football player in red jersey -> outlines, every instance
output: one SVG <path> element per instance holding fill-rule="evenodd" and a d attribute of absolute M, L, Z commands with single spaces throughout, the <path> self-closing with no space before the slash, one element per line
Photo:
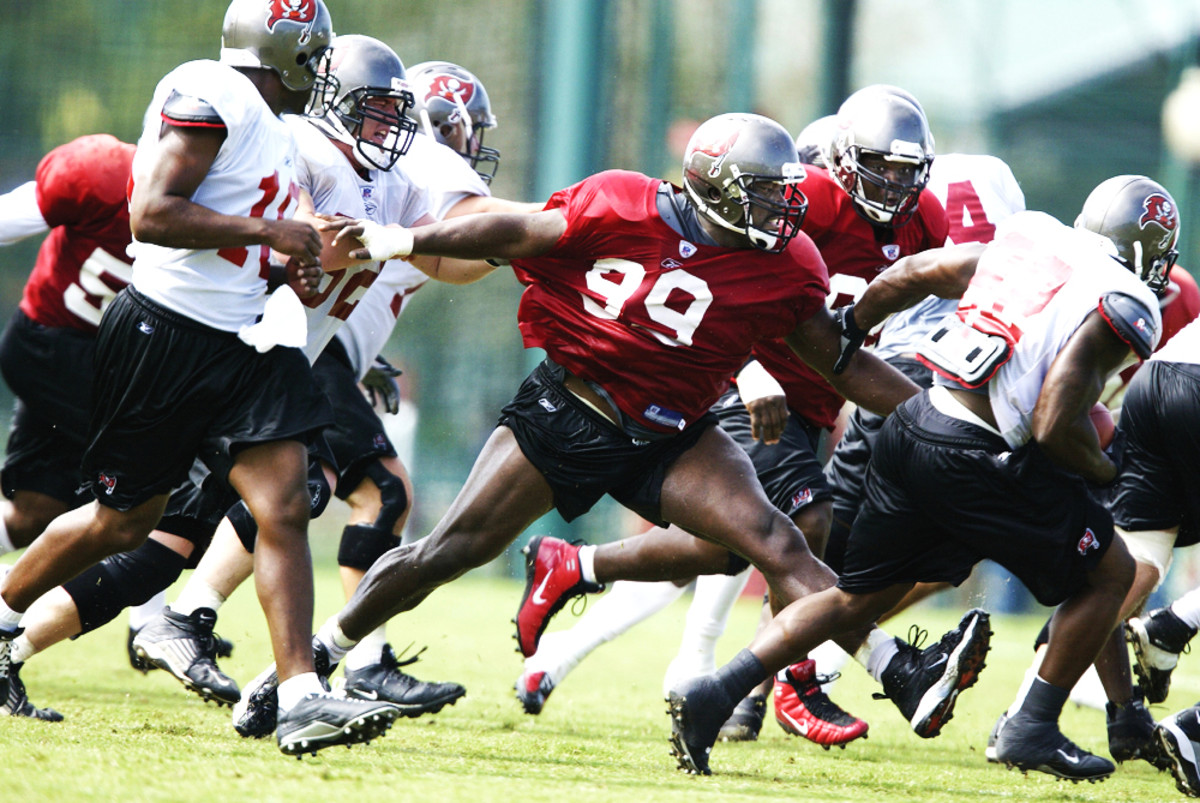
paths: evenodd
<path fill-rule="evenodd" d="M 545 348 L 548 355 L 510 402 L 452 508 L 428 537 L 385 554 L 369 571 L 351 602 L 319 632 L 334 658 L 391 614 L 413 608 L 435 588 L 496 556 L 531 523 L 554 507 L 568 520 L 583 514 L 606 492 L 651 521 L 676 524 L 695 534 L 643 551 L 644 561 L 629 564 L 657 580 L 727 570 L 736 552 L 760 567 L 781 602 L 831 584 L 835 578 L 811 554 L 799 529 L 766 499 L 746 456 L 707 412 L 756 341 L 780 336 L 830 376 L 840 340 L 837 326 L 824 304 L 827 282 L 823 261 L 809 238 L 799 231 L 805 202 L 794 186 L 804 176 L 792 139 L 777 123 L 755 115 L 720 115 L 698 128 L 684 157 L 685 188 L 625 171 L 603 172 L 555 194 L 539 214 L 478 216 L 411 230 L 366 228 L 362 255 L 377 258 L 413 253 L 510 259 L 525 288 L 518 318 L 527 345 Z M 525 596 L 534 610 L 518 617 L 521 649 L 531 654 L 546 621 L 568 597 L 603 583 L 588 551 L 563 544 L 539 551 L 538 568 Z M 839 390 L 882 413 L 914 392 L 915 385 L 871 356 L 834 379 Z"/>
<path fill-rule="evenodd" d="M 868 281 L 899 258 L 945 242 L 946 218 L 937 199 L 922 193 L 933 158 L 932 138 L 922 109 L 907 93 L 890 86 L 874 85 L 855 92 L 819 129 L 810 126 L 796 141 L 800 148 L 809 136 L 821 139 L 813 152 L 803 149 L 819 166 L 808 168 L 799 188 L 810 204 L 801 229 L 815 241 L 829 270 L 831 290 L 826 303 L 844 305 L 861 294 Z M 800 528 L 814 554 L 821 558 L 830 524 L 831 489 L 825 478 L 818 453 L 821 434 L 831 428 L 844 399 L 826 380 L 802 361 L 781 340 L 755 345 L 756 360 L 739 371 L 736 389 L 727 391 L 712 409 L 722 427 L 746 451 L 770 500 Z M 557 637 L 545 650 L 527 659 L 525 670 L 517 682 L 517 695 L 528 713 L 538 713 L 551 691 L 588 652 L 677 598 L 683 591 L 671 583 L 639 584 L 619 582 L 579 626 L 579 637 Z M 866 723 L 846 714 L 819 692 L 811 661 L 803 661 L 779 674 L 776 719 L 785 730 L 826 746 L 848 742 L 866 733 Z M 699 579 L 680 650 L 664 678 L 664 692 L 684 677 L 713 670 L 713 646 L 747 577 L 744 564 L 731 566 L 732 576 L 707 576 Z M 756 739 L 770 684 L 747 701 L 722 735 L 727 739 Z M 598 552 L 598 570 L 619 577 L 621 569 L 606 566 L 607 547 Z M 824 170 L 833 145 L 838 144 L 839 174 Z"/>

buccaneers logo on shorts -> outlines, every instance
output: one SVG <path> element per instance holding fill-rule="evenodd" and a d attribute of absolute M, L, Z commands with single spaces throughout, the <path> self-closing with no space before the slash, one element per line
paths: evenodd
<path fill-rule="evenodd" d="M 117 482 L 117 478 L 106 473 L 101 472 L 98 476 L 98 482 L 105 488 L 104 493 L 107 495 L 112 495 L 115 489 Z"/>
<path fill-rule="evenodd" d="M 1165 235 L 1162 242 L 1165 244 L 1178 227 L 1179 219 L 1176 206 L 1170 199 L 1161 193 L 1152 193 L 1143 200 L 1143 213 L 1139 220 L 1139 227 L 1144 230 L 1151 223 L 1155 224 L 1164 229 Z"/>
<path fill-rule="evenodd" d="M 1086 555 L 1087 551 L 1091 549 L 1099 549 L 1100 545 L 1098 540 L 1091 529 L 1087 528 L 1084 534 L 1080 539 L 1077 546 L 1077 550 L 1080 555 Z"/>
<path fill-rule="evenodd" d="M 315 0 L 271 0 L 269 7 L 269 14 L 267 22 L 267 30 L 272 33 L 276 24 L 283 20 L 299 23 L 306 24 L 307 28 L 301 42 L 303 42 L 316 19 L 317 7 Z"/>

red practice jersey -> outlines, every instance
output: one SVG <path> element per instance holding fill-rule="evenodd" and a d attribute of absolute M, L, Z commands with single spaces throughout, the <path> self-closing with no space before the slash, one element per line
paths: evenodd
<path fill-rule="evenodd" d="M 921 192 L 917 212 L 905 224 L 892 230 L 886 239 L 877 238 L 876 229 L 856 212 L 851 198 L 824 169 L 806 165 L 807 178 L 798 186 L 810 202 L 802 228 L 813 240 L 825 261 L 830 277 L 829 305 L 834 308 L 856 301 L 876 276 L 902 257 L 945 244 L 948 228 L 946 213 L 937 198 L 930 192 Z M 806 364 L 782 341 L 759 343 L 753 354 L 784 389 L 789 408 L 811 423 L 827 429 L 833 427 L 844 400 L 820 374 Z"/>
<path fill-rule="evenodd" d="M 543 347 L 551 358 L 573 373 L 604 388 L 623 412 L 645 427 L 662 432 L 678 430 L 700 418 L 720 396 L 757 341 L 783 337 L 821 309 L 827 293 L 827 274 L 820 255 L 808 236 L 798 234 L 783 253 L 773 254 L 751 249 L 733 249 L 692 243 L 673 230 L 658 214 L 655 195 L 663 181 L 632 172 L 608 170 L 552 195 L 545 208 L 562 210 L 568 227 L 553 249 L 541 257 L 513 261 L 516 276 L 527 286 L 519 307 L 519 322 L 526 347 Z"/>
<path fill-rule="evenodd" d="M 51 228 L 39 251 L 35 267 L 25 286 L 20 308 L 28 317 L 44 326 L 72 328 L 94 333 L 106 304 L 130 281 L 132 259 L 126 252 L 132 238 L 126 192 L 135 147 L 104 134 L 81 137 L 52 150 L 40 161 L 36 174 L 36 198 L 41 214 Z"/>

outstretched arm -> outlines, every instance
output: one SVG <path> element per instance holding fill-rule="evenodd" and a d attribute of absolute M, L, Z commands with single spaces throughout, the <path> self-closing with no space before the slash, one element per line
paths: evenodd
<path fill-rule="evenodd" d="M 981 244 L 971 243 L 928 250 L 903 258 L 872 280 L 863 295 L 854 305 L 854 318 L 860 329 L 868 330 L 881 323 L 891 314 L 912 306 L 930 295 L 946 298 L 960 298 L 965 291 L 985 246 Z"/>
<path fill-rule="evenodd" d="M 815 315 L 800 324 L 785 340 L 797 355 L 826 378 L 843 397 L 873 412 L 886 416 L 902 401 L 920 392 L 920 388 L 900 372 L 872 354 L 859 351 L 851 357 L 844 372 L 835 375 L 834 366 L 840 351 L 840 335 L 838 325 L 830 312 L 822 307 Z"/>

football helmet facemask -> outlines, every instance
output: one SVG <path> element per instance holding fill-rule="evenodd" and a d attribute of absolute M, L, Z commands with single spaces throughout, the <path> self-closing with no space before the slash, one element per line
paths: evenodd
<path fill-rule="evenodd" d="M 887 85 L 874 85 L 855 92 L 842 104 L 836 116 L 836 126 L 829 152 L 830 172 L 851 197 L 859 214 L 873 224 L 889 227 L 901 226 L 916 213 L 920 194 L 928 182 L 934 154 L 933 138 L 923 111 L 907 93 Z"/>
<path fill-rule="evenodd" d="M 1179 213 L 1173 198 L 1161 184 L 1147 177 L 1138 175 L 1121 175 L 1103 181 L 1090 193 L 1074 223 L 1075 228 L 1085 229 L 1106 237 L 1116 249 L 1115 258 L 1130 270 L 1155 293 L 1160 296 L 1166 291 L 1169 281 L 1168 275 L 1178 256 L 1176 248 L 1179 232 Z"/>
<path fill-rule="evenodd" d="M 389 170 L 409 148 L 417 126 L 407 115 L 413 104 L 413 96 L 405 80 L 405 69 L 399 56 L 386 44 L 369 36 L 346 35 L 336 37 L 332 44 L 332 56 L 327 66 L 332 97 L 323 100 L 322 104 L 328 107 L 320 127 L 328 134 L 352 146 L 356 160 L 367 169 Z M 364 136 L 366 120 L 386 125 L 386 133 L 380 138 Z"/>
<path fill-rule="evenodd" d="M 327 95 L 326 88 L 322 86 L 322 62 L 328 59 L 333 34 L 330 14 L 322 0 L 233 0 L 227 9 L 223 23 L 220 62 L 231 66 L 273 70 L 279 77 L 286 89 L 296 92 L 310 91 L 310 109 L 313 97 Z"/>
<path fill-rule="evenodd" d="M 700 213 L 722 228 L 743 234 L 754 248 L 771 252 L 781 252 L 799 230 L 807 209 L 807 200 L 797 186 L 806 176 L 791 137 L 779 123 L 759 115 L 730 113 L 710 118 L 696 129 L 686 148 L 683 166 L 683 181 L 688 197 Z"/>
<path fill-rule="evenodd" d="M 498 168 L 500 151 L 483 146 L 484 131 L 497 125 L 485 87 L 471 72 L 455 64 L 444 61 L 428 61 L 413 66 L 407 76 L 416 101 L 408 113 L 430 137 L 460 154 L 486 183 L 490 184 Z"/>

